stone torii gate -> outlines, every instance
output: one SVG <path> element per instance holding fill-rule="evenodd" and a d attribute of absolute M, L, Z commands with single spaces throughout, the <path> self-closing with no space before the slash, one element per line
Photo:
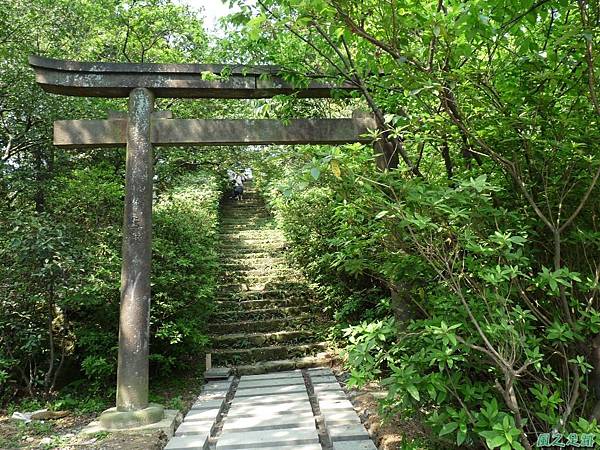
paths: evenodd
<path fill-rule="evenodd" d="M 238 99 L 267 98 L 283 94 L 293 94 L 305 98 L 330 98 L 335 90 L 350 91 L 356 89 L 350 85 L 338 86 L 315 81 L 302 88 L 295 87 L 279 77 L 277 68 L 272 66 L 240 66 L 228 65 L 88 63 L 58 60 L 31 55 L 29 62 L 35 71 L 37 83 L 47 92 L 64 95 L 113 98 L 128 97 L 128 113 L 110 113 L 107 120 L 68 120 L 54 122 L 54 145 L 65 148 L 126 146 L 125 208 L 124 212 L 116 408 L 104 412 L 99 419 L 106 428 L 125 428 L 157 422 L 163 418 L 164 412 L 160 405 L 148 405 L 148 367 L 152 212 L 153 146 L 256 145 L 279 144 L 340 144 L 357 142 L 370 143 L 371 139 L 363 137 L 367 132 L 377 128 L 374 118 L 359 115 L 346 119 L 297 119 L 285 124 L 275 120 L 191 120 L 173 119 L 168 111 L 154 111 L 155 98 L 221 98 Z M 202 77 L 207 73 L 217 76 Z"/>

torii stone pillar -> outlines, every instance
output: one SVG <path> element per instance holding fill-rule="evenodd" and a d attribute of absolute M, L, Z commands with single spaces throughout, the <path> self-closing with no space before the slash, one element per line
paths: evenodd
<path fill-rule="evenodd" d="M 135 88 L 129 95 L 129 113 L 127 129 L 125 202 L 124 213 L 122 254 L 121 291 L 117 385 L 117 410 L 128 411 L 147 408 L 148 404 L 148 365 L 150 302 L 151 292 L 150 285 L 152 218 L 153 159 L 151 137 L 151 116 L 154 105 L 154 94 L 146 88 Z"/>
<path fill-rule="evenodd" d="M 155 97 L 152 91 L 145 88 L 134 88 L 129 95 L 126 147 L 125 203 L 124 210 L 122 251 L 121 292 L 120 307 L 116 408 L 109 409 L 100 416 L 100 421 L 105 428 L 112 429 L 131 427 L 157 422 L 163 418 L 164 410 L 161 405 L 148 405 L 149 375 L 149 336 L 151 285 L 150 280 L 152 233 L 153 165 L 153 148 L 151 140 L 151 121 Z"/>

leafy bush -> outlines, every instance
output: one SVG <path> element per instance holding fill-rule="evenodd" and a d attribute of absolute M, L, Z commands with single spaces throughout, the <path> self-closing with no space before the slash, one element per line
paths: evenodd
<path fill-rule="evenodd" d="M 208 342 L 208 338 L 203 332 L 206 328 L 207 318 L 212 311 L 216 277 L 217 260 L 216 245 L 220 193 L 216 177 L 205 174 L 180 176 L 177 186 L 161 197 L 155 208 L 154 219 L 153 256 L 153 297 L 151 321 L 152 344 L 151 357 L 161 370 L 180 367 L 192 361 Z"/>
<path fill-rule="evenodd" d="M 336 300 L 334 316 L 355 322 L 345 330 L 347 364 L 351 372 L 350 384 L 360 386 L 372 380 L 381 380 L 390 392 L 383 405 L 387 414 L 421 415 L 441 440 L 461 446 L 485 444 L 490 448 L 524 449 L 523 433 L 555 429 L 577 433 L 592 407 L 585 397 L 590 388 L 584 384 L 592 369 L 584 342 L 591 342 L 597 332 L 598 309 L 584 299 L 597 288 L 594 275 L 572 257 L 582 241 L 573 232 L 564 246 L 567 264 L 555 270 L 539 245 L 546 237 L 526 208 L 518 208 L 499 180 L 492 180 L 487 176 L 456 178 L 454 183 L 404 179 L 400 173 L 375 174 L 369 187 L 356 181 L 362 177 L 354 171 L 346 180 L 322 172 L 315 184 L 271 192 L 278 216 L 293 245 L 293 254 L 316 282 L 342 285 L 336 293 L 349 292 Z M 367 296 L 359 307 L 355 302 L 370 282 L 383 295 L 387 286 L 391 289 L 388 300 L 370 304 Z M 570 323 L 557 302 L 561 297 L 561 289 L 568 300 L 572 317 Z M 409 320 L 394 308 L 394 301 L 411 303 Z M 590 421 L 586 432 L 599 433 L 594 421 Z M 305 180 L 313 160 L 299 177 Z M 288 181 L 293 185 L 295 176 L 288 173 Z"/>
<path fill-rule="evenodd" d="M 0 254 L 5 263 L 0 268 L 0 372 L 0 396 L 11 396 L 23 385 L 31 395 L 50 392 L 80 376 L 89 379 L 86 388 L 109 395 L 116 372 L 118 327 L 122 198 L 122 187 L 112 168 L 100 166 L 73 171 L 70 177 L 59 179 L 51 198 L 53 214 L 21 213 L 1 221 Z M 154 218 L 151 329 L 151 367 L 163 375 L 190 362 L 190 355 L 197 354 L 208 342 L 203 332 L 212 301 L 216 269 L 215 233 L 220 192 L 216 178 L 208 173 L 177 177 L 176 185 L 161 195 L 154 209 Z"/>

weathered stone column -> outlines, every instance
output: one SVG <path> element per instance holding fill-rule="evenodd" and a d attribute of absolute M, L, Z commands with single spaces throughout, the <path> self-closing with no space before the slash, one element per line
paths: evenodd
<path fill-rule="evenodd" d="M 149 342 L 150 286 L 152 215 L 153 160 L 151 137 L 151 117 L 154 105 L 154 94 L 146 88 L 136 88 L 129 94 L 129 109 L 127 131 L 125 202 L 123 231 L 121 289 L 117 386 L 117 411 L 131 411 L 143 409 L 148 406 L 148 364 Z"/>

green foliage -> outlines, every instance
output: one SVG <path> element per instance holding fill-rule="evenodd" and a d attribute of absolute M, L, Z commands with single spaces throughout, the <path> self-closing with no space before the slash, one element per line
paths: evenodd
<path fill-rule="evenodd" d="M 394 149 L 400 162 L 398 169 L 378 174 L 373 167 L 370 148 L 346 145 L 343 152 L 324 147 L 295 149 L 293 164 L 284 150 L 275 158 L 288 164 L 271 172 L 282 181 L 272 184 L 273 204 L 298 261 L 312 279 L 326 285 L 331 307 L 354 325 L 347 329 L 347 360 L 355 385 L 377 376 L 388 386 L 387 412 L 422 416 L 441 439 L 456 445 L 508 449 L 532 446 L 532 434 L 541 430 L 577 431 L 580 417 L 600 417 L 598 336 L 598 230 L 599 118 L 597 62 L 599 12 L 596 2 L 453 1 L 362 2 L 266 0 L 236 16 L 234 25 L 247 32 L 247 39 L 236 39 L 251 57 L 280 64 L 301 85 L 307 67 L 330 78 L 360 85 L 364 104 L 378 119 L 380 150 Z M 374 288 L 380 300 L 389 291 L 389 302 L 373 301 L 366 295 L 361 308 L 355 298 Z M 379 337 L 378 328 L 395 323 L 394 331 Z M 341 107 L 336 114 L 349 114 Z"/>
<path fill-rule="evenodd" d="M 131 62 L 181 62 L 203 60 L 210 62 L 208 39 L 198 12 L 170 1 L 42 1 L 33 3 L 16 0 L 3 5 L 0 15 L 0 125 L 0 362 L 0 404 L 22 394 L 52 396 L 74 390 L 108 397 L 112 395 L 116 368 L 123 191 L 125 161 L 123 149 L 104 149 L 97 151 L 64 150 L 52 147 L 52 121 L 57 119 L 106 117 L 107 110 L 127 107 L 123 99 L 80 98 L 48 95 L 37 86 L 26 58 L 31 54 L 68 59 Z M 151 344 L 151 370 L 158 375 L 188 364 L 190 357 L 208 343 L 204 331 L 214 286 L 216 208 L 222 185 L 214 174 L 223 168 L 214 160 L 223 153 L 220 148 L 193 155 L 188 150 L 172 149 L 167 153 L 156 150 L 156 187 Z M 195 102 L 174 101 L 167 106 L 179 117 L 221 114 L 229 108 Z M 157 109 L 165 108 L 166 102 L 157 99 Z M 203 165 L 215 171 L 197 172 Z"/>
<path fill-rule="evenodd" d="M 36 214 L 25 223 L 22 215 L 11 217 L 1 239 L 3 260 L 11 263 L 0 268 L 5 284 L 1 303 L 2 369 L 6 379 L 5 388 L 26 380 L 30 393 L 53 390 L 62 360 L 68 359 L 79 363 L 82 375 L 89 380 L 88 389 L 106 392 L 116 373 L 116 358 L 120 260 L 119 256 L 122 188 L 110 169 L 97 168 L 72 172 L 71 178 L 61 180 L 62 189 L 55 191 L 54 207 L 63 220 L 58 224 Z M 208 342 L 203 332 L 210 311 L 216 270 L 215 233 L 220 192 L 215 177 L 205 174 L 179 177 L 177 186 L 162 194 L 155 206 L 153 299 L 151 332 L 153 368 L 164 374 L 175 368 L 187 365 L 191 356 L 198 353 Z M 52 329 L 47 327 L 51 317 Z"/>
<path fill-rule="evenodd" d="M 190 362 L 208 343 L 208 338 L 203 332 L 212 309 L 212 301 L 216 284 L 217 255 L 216 250 L 217 213 L 221 194 L 215 177 L 205 174 L 186 176 L 180 179 L 180 185 L 164 194 L 156 205 L 154 214 L 155 234 L 153 241 L 153 297 L 151 331 L 155 338 L 151 359 L 158 363 L 158 369 L 164 372 Z"/>

